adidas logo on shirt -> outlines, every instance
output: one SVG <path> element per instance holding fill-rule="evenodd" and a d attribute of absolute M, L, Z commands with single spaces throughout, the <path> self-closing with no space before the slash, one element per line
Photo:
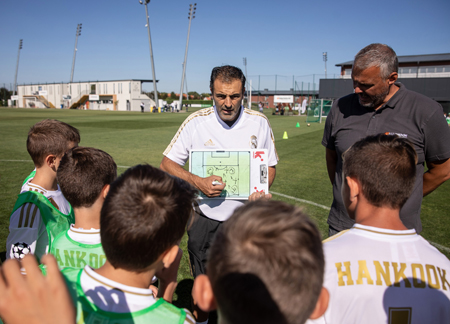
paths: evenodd
<path fill-rule="evenodd" d="M 215 146 L 215 145 L 211 139 L 208 140 L 208 141 L 204 143 L 204 146 Z"/>

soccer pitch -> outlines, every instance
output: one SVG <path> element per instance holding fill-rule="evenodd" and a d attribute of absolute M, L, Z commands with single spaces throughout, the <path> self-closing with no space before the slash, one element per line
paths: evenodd
<path fill-rule="evenodd" d="M 6 238 L 8 234 L 9 217 L 23 181 L 34 167 L 26 149 L 26 139 L 29 128 L 35 123 L 46 118 L 57 119 L 68 123 L 79 129 L 81 137 L 80 145 L 98 148 L 108 152 L 114 159 L 118 167 L 118 174 L 122 173 L 129 166 L 145 163 L 158 167 L 163 157 L 163 152 L 188 114 L 184 113 L 163 113 L 157 114 L 133 112 L 93 111 L 47 109 L 20 109 L 0 108 L 0 193 L 2 198 L 0 202 L 0 257 L 4 258 Z M 271 110 L 266 111 L 274 133 L 278 155 L 280 159 L 274 183 L 270 190 L 273 194 L 273 199 L 285 201 L 303 207 L 307 214 L 316 222 L 324 238 L 326 238 L 328 227 L 326 221 L 329 207 L 332 201 L 332 188 L 328 178 L 325 160 L 325 149 L 321 144 L 324 124 L 314 123 L 307 127 L 305 117 L 291 116 L 271 116 Z M 449 257 L 450 247 L 449 232 L 450 228 L 449 215 L 450 182 L 447 182 L 423 200 L 421 215 L 424 237 L 435 244 Z M 190 293 L 192 282 L 189 272 L 185 236 L 182 243 L 184 253 L 178 277 L 180 283 L 177 290 L 178 298 Z M 283 135 L 286 130 L 289 139 L 283 139 Z M 180 306 L 187 307 L 183 302 Z M 301 125 L 295 128 L 297 122 Z"/>

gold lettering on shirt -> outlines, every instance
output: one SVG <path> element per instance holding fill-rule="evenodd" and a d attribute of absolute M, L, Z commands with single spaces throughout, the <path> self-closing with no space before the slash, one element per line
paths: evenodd
<path fill-rule="evenodd" d="M 398 271 L 398 263 L 394 262 L 392 262 L 392 264 L 394 271 L 394 275 L 395 279 L 394 282 L 394 286 L 399 287 L 400 287 L 400 278 L 403 279 L 406 288 L 410 288 L 411 287 L 411 283 L 410 282 L 405 275 L 404 272 L 406 268 L 406 264 L 404 263 L 400 263 L 400 268 Z"/>
<path fill-rule="evenodd" d="M 414 264 L 411 264 L 413 279 L 413 286 L 416 288 L 425 288 L 426 286 L 424 270 L 422 265 L 420 264 L 412 263 Z M 419 270 L 420 278 L 417 275 L 417 270 Z"/>
<path fill-rule="evenodd" d="M 358 260 L 358 273 L 356 281 L 357 286 L 365 284 L 370 285 L 374 285 L 373 277 L 376 277 L 375 285 L 390 287 L 388 286 L 401 287 L 401 282 L 404 282 L 404 288 L 418 288 L 423 289 L 428 287 L 432 289 L 437 289 L 450 290 L 450 284 L 446 277 L 447 270 L 435 266 L 430 264 L 408 263 L 403 263 L 383 261 L 373 261 L 373 267 L 368 267 L 366 260 Z M 336 262 L 335 265 L 337 272 L 337 282 L 338 286 L 355 285 L 351 273 L 351 264 L 349 260 L 344 262 Z M 346 283 L 344 277 L 348 278 Z M 393 273 L 393 278 L 390 277 Z"/>
<path fill-rule="evenodd" d="M 364 283 L 363 280 L 365 277 L 367 280 L 367 284 L 373 285 L 373 281 L 370 276 L 369 269 L 368 271 L 367 265 L 365 260 L 359 260 L 358 263 L 358 278 L 356 282 L 359 286 L 360 285 Z"/>
<path fill-rule="evenodd" d="M 347 278 L 347 285 L 353 285 L 354 283 L 351 276 L 350 262 L 348 261 L 346 262 L 344 262 L 345 270 L 346 271 L 342 271 L 342 264 L 341 262 L 335 263 L 336 269 L 337 267 L 338 279 L 338 286 L 345 286 L 345 284 L 343 278 L 345 275 Z"/>
<path fill-rule="evenodd" d="M 446 270 L 444 269 L 442 269 L 442 273 L 441 274 L 441 269 L 438 267 L 437 267 L 440 279 L 441 279 L 443 290 L 447 290 L 446 285 L 446 283 L 450 290 L 450 285 L 448 281 L 447 281 L 445 277 L 446 275 Z"/>
<path fill-rule="evenodd" d="M 440 289 L 440 285 L 438 275 L 435 266 L 427 264 L 428 265 L 425 265 L 427 275 L 428 285 L 431 288 L 436 289 Z M 433 283 L 433 276 L 431 275 L 431 271 L 433 271 L 434 277 L 434 282 L 436 283 Z"/>
<path fill-rule="evenodd" d="M 374 261 L 374 265 L 375 267 L 377 280 L 376 281 L 376 285 L 382 285 L 382 282 L 381 277 L 383 277 L 386 286 L 391 286 L 390 274 L 389 267 L 389 262 L 384 261 L 383 264 L 385 269 L 383 272 L 383 269 L 379 261 Z"/>

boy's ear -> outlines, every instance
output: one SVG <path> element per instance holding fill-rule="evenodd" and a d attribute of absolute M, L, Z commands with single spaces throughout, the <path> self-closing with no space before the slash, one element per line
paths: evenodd
<path fill-rule="evenodd" d="M 357 197 L 361 192 L 361 187 L 359 181 L 357 181 L 357 179 L 347 176 L 346 179 L 349 189 L 350 199 L 352 202 L 356 196 Z"/>
<path fill-rule="evenodd" d="M 174 261 L 178 254 L 179 249 L 180 249 L 178 245 L 174 245 L 163 253 L 162 262 L 165 268 L 168 268 Z"/>
<path fill-rule="evenodd" d="M 102 188 L 101 195 L 103 198 L 104 199 L 105 199 L 109 191 L 110 187 L 110 185 L 108 184 L 106 185 Z"/>
<path fill-rule="evenodd" d="M 205 312 L 209 312 L 216 309 L 217 307 L 210 280 L 206 275 L 202 274 L 203 275 L 198 275 L 195 279 L 193 288 L 192 293 L 193 300 L 196 305 Z"/>
<path fill-rule="evenodd" d="M 329 294 L 328 290 L 324 287 L 322 287 L 322 289 L 316 304 L 316 306 L 309 318 L 312 319 L 316 319 L 320 317 L 324 314 L 328 307 L 329 299 Z"/>
<path fill-rule="evenodd" d="M 47 166 L 55 170 L 56 172 L 56 163 L 57 157 L 55 155 L 49 154 L 51 155 L 46 156 L 44 163 L 48 165 Z"/>

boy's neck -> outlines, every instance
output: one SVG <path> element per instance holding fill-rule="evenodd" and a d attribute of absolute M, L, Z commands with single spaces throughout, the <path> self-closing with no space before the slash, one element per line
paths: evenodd
<path fill-rule="evenodd" d="M 74 208 L 75 221 L 74 228 L 91 229 L 100 229 L 100 214 L 103 203 L 103 200 L 101 201 L 98 199 L 92 206 L 88 207 L 84 207 Z"/>
<path fill-rule="evenodd" d="M 358 224 L 375 227 L 386 229 L 397 230 L 407 230 L 400 218 L 400 209 L 393 209 L 386 207 L 378 207 L 371 205 L 366 201 L 361 203 L 360 203 L 355 211 L 355 222 Z"/>
<path fill-rule="evenodd" d="M 97 273 L 106 278 L 121 284 L 133 287 L 139 288 L 148 289 L 151 283 L 152 279 L 155 274 L 155 270 L 151 269 L 147 271 L 139 273 L 125 270 L 120 268 L 114 268 L 107 260 L 103 266 L 99 268 L 94 270 Z"/>
<path fill-rule="evenodd" d="M 58 188 L 57 183 L 56 172 L 51 169 L 51 168 L 43 166 L 44 167 L 36 168 L 36 173 L 34 177 L 30 182 L 31 183 L 35 184 L 49 191 L 56 191 Z"/>

